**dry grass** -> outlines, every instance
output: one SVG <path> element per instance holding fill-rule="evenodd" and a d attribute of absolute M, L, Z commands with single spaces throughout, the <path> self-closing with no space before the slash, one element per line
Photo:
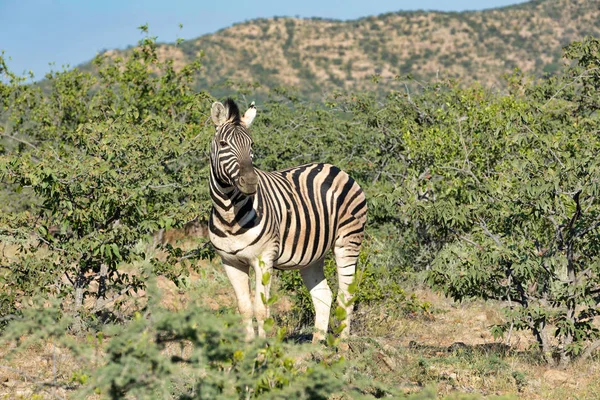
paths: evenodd
<path fill-rule="evenodd" d="M 486 303 L 479 301 L 457 304 L 428 290 L 418 290 L 417 294 L 419 298 L 430 302 L 435 310 L 432 316 L 403 317 L 379 310 L 362 310 L 358 316 L 358 330 L 351 342 L 349 358 L 365 361 L 364 354 L 373 354 L 369 373 L 375 377 L 392 383 L 402 382 L 408 392 L 418 390 L 423 386 L 435 385 L 440 395 L 449 395 L 455 393 L 474 393 L 482 396 L 507 395 L 522 399 L 597 399 L 600 385 L 600 359 L 575 362 L 565 370 L 549 369 L 533 351 L 535 342 L 531 336 L 523 332 L 513 332 L 509 346 L 504 342 L 494 340 L 490 333 L 490 327 L 503 319 L 498 304 L 491 302 Z"/>

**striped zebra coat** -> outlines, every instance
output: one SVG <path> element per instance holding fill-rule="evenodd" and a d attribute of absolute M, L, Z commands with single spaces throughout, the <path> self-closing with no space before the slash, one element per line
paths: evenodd
<path fill-rule="evenodd" d="M 309 290 L 316 312 L 313 342 L 323 339 L 328 327 L 332 295 L 323 272 L 324 258 L 328 250 L 333 249 L 337 267 L 339 287 L 338 304 L 346 310 L 346 325 L 342 331 L 342 338 L 349 334 L 352 311 L 351 295 L 348 289 L 354 278 L 367 215 L 366 199 L 362 189 L 349 175 L 332 165 L 321 163 L 308 164 L 275 172 L 261 171 L 253 166 L 252 141 L 248 129 L 256 114 L 254 103 L 242 117 L 234 101 L 229 99 L 223 104 L 216 102 L 212 105 L 211 117 L 217 128 L 210 148 L 210 190 L 213 206 L 209 222 L 209 237 L 217 252 L 221 256 L 224 268 L 233 287 L 249 340 L 256 335 L 252 317 L 256 317 L 259 336 L 264 336 L 264 322 L 268 315 L 268 307 L 262 296 L 268 301 L 272 269 L 299 269 L 304 283 Z M 255 271 L 255 294 L 253 303 L 249 283 L 250 267 Z"/>

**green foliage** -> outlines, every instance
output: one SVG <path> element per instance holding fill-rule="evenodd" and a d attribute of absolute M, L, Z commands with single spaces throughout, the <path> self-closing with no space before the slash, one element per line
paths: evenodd
<path fill-rule="evenodd" d="M 54 344 L 78 357 L 80 367 L 66 378 L 75 397 L 99 395 L 103 398 L 118 399 L 132 397 L 142 399 L 167 398 L 190 399 L 200 398 L 229 399 L 269 398 L 328 399 L 331 395 L 344 393 L 353 398 L 360 398 L 363 391 L 361 384 L 348 385 L 344 380 L 345 361 L 336 354 L 336 349 L 325 349 L 284 343 L 285 332 L 281 328 L 273 338 L 247 343 L 243 341 L 244 333 L 237 315 L 225 314 L 218 315 L 198 305 L 176 313 L 158 306 L 159 295 L 153 283 L 148 285 L 150 302 L 145 313 L 136 312 L 127 324 L 105 325 L 102 331 L 88 337 L 89 341 L 76 340 L 63 333 L 70 322 L 57 307 L 39 304 L 23 311 L 24 318 L 16 320 L 4 333 L 1 343 L 13 347 L 9 357 L 19 357 L 30 345 L 51 340 Z M 56 380 L 49 385 L 63 386 Z M 296 358 L 303 355 L 306 359 L 302 362 Z"/>
<path fill-rule="evenodd" d="M 34 86 L 26 86 L 9 74 L 10 82 L 1 86 L 7 124 L 11 131 L 4 136 L 13 141 L 27 142 L 28 146 L 9 149 L 0 161 L 0 180 L 31 190 L 42 203 L 25 223 L 36 225 L 32 233 L 35 238 L 11 265 L 12 273 L 7 275 L 5 297 L 23 289 L 23 282 L 42 288 L 56 288 L 60 297 L 73 292 L 75 311 L 80 308 L 92 282 L 98 283 L 96 312 L 111 296 L 144 287 L 142 276 L 125 272 L 119 265 L 133 263 L 146 257 L 140 242 L 159 229 L 179 226 L 199 213 L 204 213 L 208 206 L 207 190 L 197 190 L 206 186 L 197 179 L 208 163 L 202 150 L 210 135 L 197 135 L 211 97 L 206 94 L 192 92 L 193 77 L 200 65 L 196 61 L 176 72 L 171 61 L 159 62 L 153 37 L 145 37 L 127 59 L 98 56 L 94 62 L 95 74 L 75 70 L 47 75 L 47 93 Z M 165 268 L 155 259 L 158 269 Z M 14 311 L 4 307 L 2 313 Z"/>
<path fill-rule="evenodd" d="M 574 357 L 583 354 L 590 344 L 599 338 L 599 330 L 590 323 L 597 314 L 598 260 L 600 248 L 598 244 L 599 209 L 598 156 L 600 143 L 593 127 L 598 123 L 597 109 L 600 80 L 594 70 L 600 56 L 596 39 L 567 47 L 566 55 L 577 62 L 562 76 L 523 87 L 527 96 L 510 95 L 503 98 L 501 111 L 487 114 L 495 104 L 486 102 L 465 112 L 465 123 L 470 124 L 470 137 L 457 139 L 456 157 L 459 161 L 463 147 L 462 162 L 452 164 L 440 159 L 434 161 L 436 168 L 444 178 L 435 192 L 439 194 L 431 205 L 449 204 L 431 212 L 458 239 L 444 247 L 435 261 L 430 281 L 458 300 L 468 297 L 496 298 L 508 301 L 507 320 L 495 333 L 507 332 L 511 328 L 532 330 L 549 362 L 565 365 Z M 549 335 L 554 335 L 559 343 L 557 347 L 552 346 Z M 474 127 L 472 121 L 481 122 L 485 117 L 486 125 Z M 476 119 L 471 115 L 484 112 Z"/>
<path fill-rule="evenodd" d="M 359 259 L 359 269 L 355 278 L 356 292 L 355 303 L 358 305 L 373 305 L 384 302 L 392 308 L 402 308 L 407 298 L 406 292 L 402 287 L 402 281 L 398 279 L 402 274 L 391 266 L 387 265 L 375 266 L 369 256 L 374 249 L 368 248 L 368 241 L 362 250 Z"/>

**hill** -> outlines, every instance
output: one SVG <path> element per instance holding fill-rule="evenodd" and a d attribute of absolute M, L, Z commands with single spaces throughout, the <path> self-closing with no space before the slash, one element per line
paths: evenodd
<path fill-rule="evenodd" d="M 161 49 L 163 55 L 182 65 L 197 55 L 200 51 L 204 52 L 203 68 L 198 78 L 199 86 L 205 88 L 224 82 L 228 79 L 246 82 L 258 82 L 267 87 L 287 85 L 296 87 L 302 92 L 314 95 L 337 88 L 350 89 L 365 89 L 370 87 L 373 74 L 388 79 L 409 74 L 420 79 L 432 80 L 436 75 L 459 78 L 466 83 L 477 81 L 489 86 L 497 85 L 504 74 L 518 67 L 525 72 L 540 75 L 555 72 L 561 64 L 562 46 L 590 35 L 600 35 L 600 2 L 593 0 L 538 0 L 519 5 L 482 11 L 453 13 L 419 11 L 391 13 L 350 21 L 286 18 L 259 19 L 237 24 L 229 28 L 176 45 L 164 44 Z"/>
<path fill-rule="evenodd" d="M 409 74 L 419 79 L 430 80 L 438 76 L 459 78 L 466 83 L 477 81 L 489 86 L 497 85 L 504 74 L 518 68 L 525 72 L 540 75 L 554 72 L 561 66 L 562 46 L 590 35 L 600 35 L 600 2 L 593 0 L 535 0 L 519 5 L 474 12 L 396 12 L 349 21 L 288 18 L 279 17 L 249 21 L 178 44 L 162 44 L 161 56 L 172 58 L 176 65 L 182 65 L 203 52 L 203 68 L 198 78 L 198 86 L 204 88 L 214 86 L 231 79 L 237 82 L 258 82 L 267 88 L 281 85 L 294 86 L 302 92 L 314 95 L 337 88 L 348 89 L 366 89 L 371 87 L 373 74 L 385 80 Z M 113 50 L 109 54 L 119 53 Z"/>

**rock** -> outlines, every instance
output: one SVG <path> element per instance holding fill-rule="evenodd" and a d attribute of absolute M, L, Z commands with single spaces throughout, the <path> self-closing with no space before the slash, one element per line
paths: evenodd
<path fill-rule="evenodd" d="M 484 314 L 479 314 L 475 316 L 475 320 L 483 322 L 487 321 L 487 316 Z"/>
<path fill-rule="evenodd" d="M 553 385 L 561 385 L 567 383 L 570 379 L 570 375 L 564 371 L 551 369 L 544 373 L 543 377 L 546 383 Z"/>
<path fill-rule="evenodd" d="M 382 349 L 388 354 L 393 355 L 397 355 L 398 353 L 398 349 L 388 344 L 383 344 Z"/>
<path fill-rule="evenodd" d="M 378 361 L 383 364 L 392 371 L 396 370 L 397 368 L 397 364 L 394 359 L 393 359 L 382 352 L 380 351 L 374 354 L 374 359 Z"/>

